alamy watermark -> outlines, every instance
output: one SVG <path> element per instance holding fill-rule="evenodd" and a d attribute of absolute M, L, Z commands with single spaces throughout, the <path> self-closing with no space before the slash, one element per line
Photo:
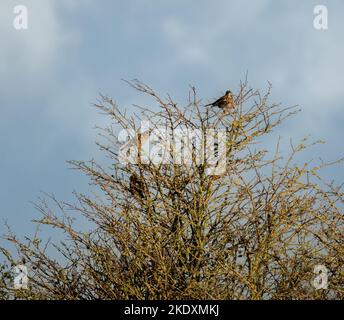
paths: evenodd
<path fill-rule="evenodd" d="M 220 175 L 226 173 L 226 143 L 227 131 L 224 129 L 219 129 L 209 128 L 205 131 L 194 128 L 191 129 L 181 125 L 172 131 L 166 126 L 156 126 L 153 129 L 148 121 L 141 122 L 141 128 L 139 134 L 132 130 L 127 130 L 123 129 L 118 136 L 118 141 L 122 144 L 119 154 L 119 162 L 122 164 L 142 164 L 167 165 L 174 164 L 188 166 L 197 166 L 202 164 L 206 164 L 205 171 L 206 175 Z"/>
<path fill-rule="evenodd" d="M 26 266 L 21 264 L 19 265 L 18 265 L 13 268 L 14 278 L 13 282 L 14 284 L 14 289 L 19 290 L 24 290 L 28 289 L 28 270 Z"/>
<path fill-rule="evenodd" d="M 313 284 L 314 288 L 318 290 L 321 289 L 327 289 L 328 287 L 328 269 L 323 265 L 316 265 L 314 268 L 314 272 L 316 275 L 316 276 L 313 280 Z"/>
<path fill-rule="evenodd" d="M 28 8 L 24 5 L 18 5 L 14 7 L 13 12 L 15 15 L 13 22 L 13 27 L 17 30 L 27 30 L 28 28 Z"/>
<path fill-rule="evenodd" d="M 328 9 L 325 5 L 319 4 L 314 7 L 313 10 L 314 17 L 313 22 L 313 27 L 317 30 L 327 30 L 328 28 Z M 16 30 L 27 30 L 28 28 L 28 10 L 27 6 L 23 5 L 16 5 L 13 10 L 13 12 L 15 15 L 13 22 L 13 25 Z"/>
<path fill-rule="evenodd" d="M 315 16 L 314 15 L 313 23 L 313 27 L 317 30 L 327 30 L 328 28 L 328 10 L 326 6 L 324 5 L 318 5 L 314 7 L 313 12 Z"/>

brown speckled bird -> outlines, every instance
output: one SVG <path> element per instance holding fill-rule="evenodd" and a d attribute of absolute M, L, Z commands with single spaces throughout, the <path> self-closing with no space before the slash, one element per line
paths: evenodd
<path fill-rule="evenodd" d="M 144 182 L 142 180 L 136 173 L 133 173 L 130 177 L 130 181 L 129 190 L 131 194 L 135 197 L 139 196 L 142 200 L 145 196 L 144 192 L 145 188 Z"/>
<path fill-rule="evenodd" d="M 227 110 L 233 108 L 235 106 L 232 93 L 230 90 L 227 90 L 224 96 L 221 97 L 215 101 L 209 104 L 205 105 L 205 107 L 210 106 L 216 106 L 222 109 Z"/>

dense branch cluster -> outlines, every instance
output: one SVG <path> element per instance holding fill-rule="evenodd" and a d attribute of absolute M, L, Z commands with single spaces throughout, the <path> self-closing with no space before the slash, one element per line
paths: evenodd
<path fill-rule="evenodd" d="M 7 250 L 1 249 L 7 261 L 1 268 L 0 293 L 5 298 L 52 299 L 328 299 L 344 297 L 344 261 L 343 214 L 341 208 L 343 197 L 342 189 L 322 180 L 319 171 L 328 164 L 298 163 L 294 157 L 312 144 L 304 140 L 292 148 L 289 158 L 281 158 L 278 145 L 274 153 L 260 149 L 258 142 L 267 135 L 287 117 L 298 111 L 294 108 L 285 108 L 269 102 L 270 86 L 265 94 L 249 88 L 247 81 L 241 82 L 239 88 L 233 95 L 234 107 L 227 110 L 205 105 L 191 87 L 187 105 L 180 106 L 169 96 L 161 97 L 150 87 L 138 81 L 133 81 L 128 84 L 140 92 L 151 97 L 159 109 L 136 106 L 135 113 L 128 115 L 110 98 L 103 96 L 95 106 L 111 118 L 111 126 L 102 129 L 103 143 L 97 143 L 112 163 L 108 168 L 95 162 L 71 161 L 71 165 L 88 176 L 95 188 L 93 195 L 75 194 L 77 202 L 69 205 L 50 197 L 55 206 L 44 200 L 36 206 L 43 216 L 36 224 L 57 228 L 65 233 L 66 241 L 54 245 L 59 255 L 51 255 L 38 234 L 23 242 L 10 232 L 5 238 L 16 246 L 19 258 L 14 258 Z M 158 144 L 168 144 L 163 138 L 159 140 L 159 130 L 166 128 L 173 143 L 177 129 L 197 130 L 204 139 L 214 141 L 214 157 L 218 159 L 221 152 L 225 159 L 225 167 L 216 174 L 209 174 L 210 158 L 201 152 L 202 162 L 197 157 L 198 145 L 183 143 L 183 151 L 190 149 L 188 163 L 177 161 L 173 147 L 169 149 L 168 162 L 159 163 L 145 155 L 142 148 L 155 130 Z M 29 268 L 28 290 L 14 290 L 9 269 L 21 261 Z M 328 289 L 317 290 L 313 285 L 314 269 L 319 264 L 328 269 Z M 89 231 L 75 226 L 72 218 L 74 213 L 92 225 Z M 138 161 L 120 161 L 124 146 L 130 146 L 131 156 Z M 120 129 L 130 133 L 129 141 L 125 144 L 119 141 L 118 136 Z M 225 141 L 206 133 L 225 131 Z M 145 132 L 141 127 L 142 121 L 149 121 L 151 127 Z"/>

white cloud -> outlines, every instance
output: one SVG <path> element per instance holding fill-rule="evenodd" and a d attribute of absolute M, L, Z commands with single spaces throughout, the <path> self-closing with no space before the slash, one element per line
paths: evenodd
<path fill-rule="evenodd" d="M 75 10 L 77 6 L 75 1 L 39 0 L 32 1 L 28 0 L 22 0 L 21 4 L 26 6 L 28 10 L 28 30 L 16 30 L 13 26 L 13 21 L 15 17 L 13 10 L 16 4 L 10 0 L 2 0 L 0 3 L 0 36 L 1 40 L 0 61 L 0 78 L 1 82 L 7 84 L 6 92 L 14 94 L 20 88 L 31 92 L 40 90 L 44 87 L 48 87 L 48 83 L 54 80 L 54 74 L 63 58 L 63 53 L 67 50 L 73 50 L 79 46 L 81 39 L 81 35 L 74 29 L 66 25 L 58 9 Z M 87 0 L 87 4 L 92 3 Z"/>

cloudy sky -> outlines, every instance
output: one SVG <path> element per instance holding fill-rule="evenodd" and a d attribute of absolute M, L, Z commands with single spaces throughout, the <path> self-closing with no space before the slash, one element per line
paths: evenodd
<path fill-rule="evenodd" d="M 265 89 L 267 81 L 273 82 L 273 99 L 286 105 L 299 104 L 302 109 L 300 114 L 286 123 L 276 135 L 281 134 L 287 138 L 299 138 L 309 134 L 315 139 L 323 138 L 329 144 L 308 152 L 310 158 L 316 158 L 321 154 L 325 159 L 332 160 L 343 155 L 344 83 L 344 2 L 340 0 L 325 1 L 267 0 L 165 0 L 128 0 L 124 1 L 102 0 L 20 0 L 0 0 L 0 7 L 0 190 L 0 222 L 6 221 L 21 235 L 32 231 L 30 220 L 38 215 L 30 201 L 35 201 L 42 191 L 55 194 L 59 199 L 70 200 L 72 190 L 87 191 L 89 187 L 85 178 L 77 172 L 69 170 L 65 161 L 72 159 L 86 160 L 101 157 L 94 144 L 97 133 L 93 126 L 104 124 L 104 118 L 90 105 L 97 100 L 99 92 L 110 95 L 123 107 L 130 109 L 133 103 L 140 103 L 140 98 L 120 80 L 139 78 L 163 94 L 168 92 L 180 103 L 185 103 L 189 84 L 195 85 L 201 97 L 207 101 L 218 96 L 228 88 L 235 88 L 248 70 L 251 86 Z M 317 31 L 313 26 L 314 8 L 318 3 L 328 7 L 328 30 Z M 28 30 L 17 30 L 13 28 L 14 8 L 18 3 L 28 7 Z M 344 178 L 343 171 L 341 167 L 327 173 L 330 178 Z M 0 233 L 6 231 L 0 223 Z"/>

